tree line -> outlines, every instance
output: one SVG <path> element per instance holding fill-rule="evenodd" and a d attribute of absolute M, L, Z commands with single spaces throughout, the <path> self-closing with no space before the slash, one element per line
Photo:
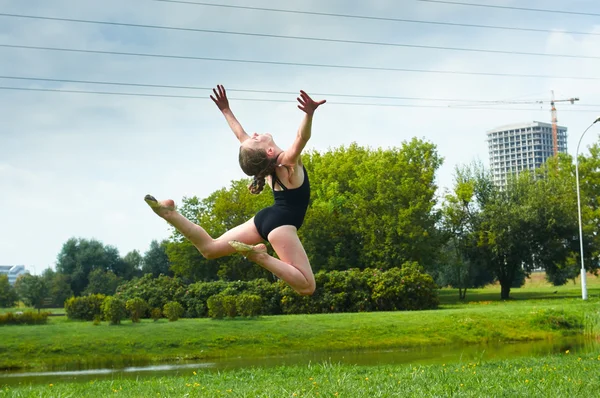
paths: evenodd
<path fill-rule="evenodd" d="M 577 277 L 579 270 L 579 250 L 574 161 L 569 155 L 561 154 L 533 172 L 523 172 L 510 180 L 504 190 L 494 185 L 490 172 L 479 163 L 466 164 L 456 168 L 453 187 L 439 196 L 435 175 L 444 162 L 433 143 L 414 138 L 398 147 L 386 149 L 370 149 L 354 144 L 321 152 L 308 152 L 303 159 L 311 179 L 311 205 L 299 234 L 315 272 L 370 268 L 386 270 L 408 263 L 418 263 L 439 285 L 458 288 L 462 299 L 468 289 L 498 282 L 501 286 L 501 298 L 508 299 L 511 287 L 519 287 L 534 269 L 544 268 L 549 282 L 559 285 Z M 205 260 L 192 244 L 173 229 L 171 236 L 162 242 L 154 241 L 144 256 L 134 250 L 121 258 L 116 248 L 94 240 L 72 238 L 64 244 L 57 258 L 56 271 L 48 269 L 40 277 L 47 290 L 41 300 L 51 299 L 61 306 L 65 298 L 95 293 L 110 295 L 123 283 L 147 274 L 175 276 L 187 284 L 220 280 L 229 281 L 274 280 L 271 274 L 238 255 L 212 260 Z M 249 179 L 239 179 L 203 198 L 187 196 L 177 208 L 183 215 L 202 226 L 213 236 L 217 236 L 252 217 L 258 210 L 273 203 L 268 187 L 262 195 L 251 195 L 247 188 Z M 579 159 L 582 200 L 585 266 L 590 271 L 597 272 L 600 249 L 600 145 L 596 143 Z M 34 302 L 29 285 L 35 285 L 33 276 L 24 276 L 16 285 L 20 298 Z"/>

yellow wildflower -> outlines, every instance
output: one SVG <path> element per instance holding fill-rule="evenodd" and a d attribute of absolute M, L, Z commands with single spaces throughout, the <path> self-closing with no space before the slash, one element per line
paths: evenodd
<path fill-rule="evenodd" d="M 53 384 L 49 384 L 49 387 L 53 387 Z"/>
<path fill-rule="evenodd" d="M 569 354 L 570 350 L 566 350 L 565 353 L 565 354 Z"/>
<path fill-rule="evenodd" d="M 193 371 L 193 375 L 197 375 L 197 372 L 195 371 Z"/>

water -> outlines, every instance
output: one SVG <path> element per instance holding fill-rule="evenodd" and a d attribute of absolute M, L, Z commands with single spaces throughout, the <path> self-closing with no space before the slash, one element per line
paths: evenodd
<path fill-rule="evenodd" d="M 419 348 L 378 351 L 356 351 L 318 352 L 275 356 L 263 358 L 225 358 L 202 362 L 181 362 L 156 365 L 123 366 L 121 361 L 101 364 L 95 363 L 88 368 L 82 368 L 81 364 L 45 372 L 0 372 L 0 386 L 32 383 L 83 382 L 93 380 L 188 375 L 193 371 L 210 371 L 256 367 L 265 367 L 314 364 L 324 362 L 372 366 L 377 365 L 410 364 L 415 365 L 437 364 L 513 358 L 523 356 L 542 356 L 570 351 L 571 355 L 600 355 L 600 342 L 576 338 L 570 338 L 557 341 L 543 341 L 462 346 L 432 346 Z"/>

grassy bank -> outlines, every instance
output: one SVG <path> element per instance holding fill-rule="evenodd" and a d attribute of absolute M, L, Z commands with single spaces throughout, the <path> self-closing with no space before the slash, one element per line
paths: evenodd
<path fill-rule="evenodd" d="M 111 361 L 124 364 L 139 362 L 155 362 L 179 359 L 206 359 L 224 357 L 260 357 L 286 353 L 298 353 L 310 351 L 382 349 L 452 344 L 466 344 L 553 339 L 583 332 L 585 313 L 597 312 L 599 300 L 562 299 L 498 302 L 476 302 L 458 307 L 432 311 L 274 316 L 255 319 L 214 320 L 208 319 L 185 319 L 172 323 L 162 320 L 156 323 L 150 321 L 134 324 L 128 321 L 119 326 L 109 326 L 106 322 L 96 326 L 89 322 L 70 321 L 62 317 L 50 318 L 48 325 L 30 326 L 0 326 L 0 368 L 47 368 L 76 363 L 89 364 Z"/>
<path fill-rule="evenodd" d="M 171 397 L 175 396 L 226 397 L 348 397 L 354 398 L 455 396 L 468 397 L 494 396 L 509 397 L 596 397 L 600 384 L 600 354 L 577 357 L 565 352 L 557 356 L 474 363 L 447 364 L 415 367 L 409 365 L 362 367 L 346 365 L 326 364 L 271 368 L 259 368 L 222 372 L 189 369 L 183 376 L 140 379 L 119 379 L 81 383 L 69 383 L 57 382 L 51 384 L 0 388 L 0 396 L 15 397 L 100 397 L 111 396 L 134 397 Z"/>

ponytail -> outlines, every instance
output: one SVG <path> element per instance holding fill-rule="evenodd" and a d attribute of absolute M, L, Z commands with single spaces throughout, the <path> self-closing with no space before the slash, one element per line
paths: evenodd
<path fill-rule="evenodd" d="M 266 182 L 265 179 L 266 177 L 262 176 L 264 177 L 253 176 L 253 180 L 249 186 L 248 187 L 248 188 L 252 194 L 257 194 L 261 193 L 264 188 Z"/>

